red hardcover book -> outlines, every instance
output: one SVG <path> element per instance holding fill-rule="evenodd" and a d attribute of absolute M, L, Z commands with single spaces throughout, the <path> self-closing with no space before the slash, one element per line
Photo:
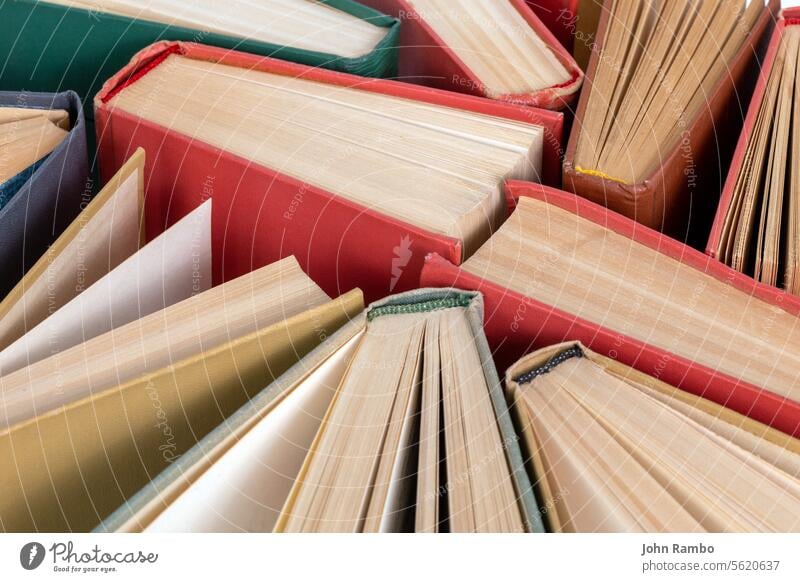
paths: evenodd
<path fill-rule="evenodd" d="M 793 26 L 800 25 L 800 7 L 783 10 L 772 33 L 745 119 L 732 159 L 706 247 L 706 253 L 717 259 L 725 219 L 728 212 L 737 177 L 742 166 L 748 141 L 753 131 L 766 88 L 767 80 L 775 58 L 783 33 L 787 26 Z"/>
<path fill-rule="evenodd" d="M 672 236 L 686 241 L 688 231 L 694 244 L 701 248 L 712 220 L 716 198 L 731 156 L 732 145 L 742 125 L 743 109 L 747 104 L 758 71 L 761 43 L 771 32 L 779 4 L 778 0 L 766 0 L 765 6 L 757 22 L 708 96 L 706 104 L 692 119 L 688 119 L 683 137 L 662 152 L 660 164 L 647 178 L 635 183 L 626 183 L 606 177 L 596 168 L 580 169 L 575 165 L 575 155 L 592 84 L 601 56 L 606 31 L 609 26 L 611 2 L 606 1 L 602 10 L 586 75 L 585 86 L 577 106 L 573 128 L 568 143 L 563 166 L 563 188 Z"/>
<path fill-rule="evenodd" d="M 441 287 L 446 286 L 481 291 L 485 298 L 485 329 L 499 369 L 503 370 L 521 356 L 532 350 L 566 341 L 580 341 L 593 350 L 684 390 L 705 397 L 794 436 L 800 436 L 800 404 L 764 389 L 727 375 L 633 338 L 622 330 L 616 330 L 601 326 L 511 290 L 461 269 L 435 253 L 427 257 L 420 282 L 424 286 Z M 795 317 L 800 317 L 800 299 L 759 283 L 726 267 L 702 253 L 591 202 L 559 190 L 520 182 L 510 182 L 508 188 L 511 203 L 521 197 L 530 197 L 567 211 L 689 266 L 747 294 L 752 298 L 776 307 Z"/>
<path fill-rule="evenodd" d="M 215 283 L 230 279 L 289 255 L 295 255 L 305 271 L 332 297 L 358 286 L 369 300 L 416 287 L 426 253 L 435 252 L 458 264 L 462 258 L 461 242 L 391 218 L 333 194 L 131 114 L 113 108 L 107 103 L 116 93 L 158 67 L 170 54 L 179 53 L 184 57 L 296 77 L 457 108 L 544 126 L 543 175 L 552 179 L 557 178 L 563 118 L 561 113 L 529 108 L 392 81 L 373 80 L 268 58 L 190 43 L 164 42 L 150 46 L 136 55 L 130 64 L 107 82 L 95 100 L 96 118 L 102 177 L 109 178 L 138 146 L 147 150 L 145 215 L 147 238 L 156 236 L 208 197 L 213 197 L 212 235 Z"/>
<path fill-rule="evenodd" d="M 365 4 L 379 11 L 397 18 L 401 21 L 398 66 L 400 79 L 448 90 L 480 96 L 487 96 L 484 85 L 468 67 L 442 39 L 425 20 L 424 15 L 419 13 L 407 0 L 360 0 Z M 568 82 L 532 93 L 504 95 L 497 98 L 521 105 L 553 109 L 564 109 L 576 102 L 583 74 L 570 53 L 558 40 L 523 0 L 495 0 L 510 2 L 519 13 L 550 49 L 558 60 L 572 76 Z"/>

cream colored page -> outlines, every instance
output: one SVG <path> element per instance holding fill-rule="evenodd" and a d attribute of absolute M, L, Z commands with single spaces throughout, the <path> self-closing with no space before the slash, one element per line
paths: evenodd
<path fill-rule="evenodd" d="M 421 389 L 421 377 L 417 378 L 414 382 L 407 408 L 391 474 L 382 516 L 380 520 L 379 531 L 383 533 L 399 532 L 403 531 L 409 510 L 409 499 L 416 497 L 409 491 L 410 477 L 416 472 L 411 463 L 412 455 L 419 430 L 419 417 L 416 413 Z"/>
<path fill-rule="evenodd" d="M 315 531 L 344 532 L 359 532 L 363 521 L 365 496 L 372 489 L 377 464 L 397 393 L 401 385 L 409 357 L 409 345 L 413 336 L 422 337 L 418 326 L 414 326 L 416 319 L 408 314 L 394 317 L 379 317 L 370 323 L 350 369 L 343 380 L 336 400 L 325 421 L 313 453 L 306 465 L 303 477 L 296 487 L 296 496 L 292 504 L 284 509 L 284 531 L 291 532 Z M 381 380 L 380 390 L 376 390 L 371 370 L 379 371 Z"/>
<path fill-rule="evenodd" d="M 273 528 L 325 413 L 363 334 L 358 334 L 334 354 L 298 386 L 149 525 L 145 532 L 268 532 Z"/>
<path fill-rule="evenodd" d="M 366 55 L 385 37 L 388 30 L 315 0 L 229 0 L 222 2 L 211 0 L 193 0 L 189 2 L 178 0 L 48 0 L 52 3 L 158 22 L 175 26 L 181 26 L 285 46 L 354 58 Z"/>
<path fill-rule="evenodd" d="M 8 311 L 0 321 L 0 346 L 7 346 L 50 315 L 53 300 L 57 309 L 70 300 L 138 250 L 140 241 L 138 175 L 134 172 L 119 187 L 109 200 L 50 264 L 42 275 L 26 288 L 22 296 Z"/>
<path fill-rule="evenodd" d="M 449 353 L 442 352 L 443 363 L 450 359 L 454 374 L 454 384 L 450 390 L 458 391 L 465 439 L 465 447 L 469 464 L 466 473 L 453 475 L 455 479 L 467 478 L 470 482 L 471 502 L 475 516 L 476 531 L 485 533 L 502 532 L 521 532 L 525 529 L 507 458 L 507 445 L 499 428 L 494 406 L 491 399 L 482 361 L 475 342 L 474 332 L 463 309 L 449 309 L 442 312 L 442 338 L 445 346 L 450 346 Z"/>
<path fill-rule="evenodd" d="M 639 384 L 627 382 L 633 386 L 677 411 L 744 450 L 759 457 L 788 474 L 796 478 L 800 478 L 800 455 L 795 453 L 756 435 L 739 426 L 732 424 L 668 395 Z"/>
<path fill-rule="evenodd" d="M 148 372 L 152 372 L 271 325 L 328 301 L 328 297 L 303 273 L 294 257 L 287 258 L 249 273 L 75 346 L 18 371 L 0 378 L 0 415 L 12 414 L 15 409 L 29 410 L 33 401 L 36 410 L 45 411 L 58 406 L 66 399 L 75 401 L 90 392 L 95 394 Z"/>
<path fill-rule="evenodd" d="M 0 369 L 5 375 L 87 340 L 185 299 L 210 287 L 211 279 L 211 200 L 208 200 L 66 305 L 0 353 Z M 18 419 L 11 417 L 10 423 Z"/>
<path fill-rule="evenodd" d="M 536 386 L 523 386 L 523 393 L 538 435 L 542 435 L 540 445 L 546 472 L 553 473 L 554 481 L 559 484 L 559 489 L 553 492 L 563 508 L 564 530 L 574 532 L 661 532 L 670 529 L 674 531 L 703 531 L 700 526 L 661 486 L 642 465 L 630 456 L 624 448 L 547 374 L 537 379 Z"/>
<path fill-rule="evenodd" d="M 800 482 L 659 402 L 621 381 L 606 375 L 601 369 L 580 359 L 572 359 L 556 367 L 548 376 L 558 378 L 563 388 L 585 407 L 627 450 L 627 454 L 649 469 L 651 474 L 710 531 L 797 531 L 800 526 Z"/>
<path fill-rule="evenodd" d="M 434 533 L 438 532 L 440 520 L 439 509 L 440 494 L 439 487 L 440 427 L 441 371 L 439 345 L 439 336 L 440 326 L 438 317 L 431 317 L 427 323 L 424 344 L 423 372 L 421 386 L 420 429 L 418 450 L 417 498 L 415 512 L 415 532 Z"/>
<path fill-rule="evenodd" d="M 69 133 L 43 116 L 38 116 L 31 118 L 0 125 L 0 147 L 3 151 L 3 155 L 0 159 L 0 184 L 12 178 L 48 155 L 58 147 Z"/>
<path fill-rule="evenodd" d="M 585 112 L 574 162 L 579 171 L 592 171 L 613 181 L 639 185 L 649 178 L 679 141 L 682 133 L 703 111 L 715 89 L 729 74 L 734 55 L 745 45 L 748 35 L 764 11 L 764 0 L 753 0 L 746 8 L 742 0 L 672 0 L 668 3 L 649 0 L 620 0 L 604 4 L 610 14 L 591 87 L 585 99 Z"/>

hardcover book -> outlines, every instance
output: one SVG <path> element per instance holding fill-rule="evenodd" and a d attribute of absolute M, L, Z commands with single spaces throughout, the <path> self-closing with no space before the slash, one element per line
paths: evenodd
<path fill-rule="evenodd" d="M 339 330 L 203 440 L 98 527 L 98 531 L 195 532 L 341 531 L 356 532 L 423 531 L 542 531 L 542 525 L 502 391 L 481 329 L 482 313 L 480 295 L 450 290 L 417 290 L 378 301 Z"/>
<path fill-rule="evenodd" d="M 691 393 L 703 396 L 793 436 L 800 436 L 800 383 L 794 362 L 800 357 L 800 299 L 758 283 L 691 248 L 581 198 L 541 186 L 517 184 L 512 189 L 519 204 L 501 229 L 459 269 L 436 255 L 429 257 L 422 275 L 423 284 L 479 290 L 486 296 L 486 333 L 502 369 L 533 347 L 542 347 L 568 340 L 580 341 L 591 349 Z"/>
<path fill-rule="evenodd" d="M 362 294 L 357 289 L 332 301 L 301 271 L 296 261 L 290 257 L 83 342 L 0 379 L 0 397 L 5 421 L 0 432 L 0 522 L 6 531 L 89 531 L 249 400 L 363 308 Z"/>
<path fill-rule="evenodd" d="M 551 532 L 800 532 L 800 441 L 701 397 L 691 395 L 607 357 L 595 353 L 579 343 L 571 342 L 542 349 L 517 361 L 506 373 L 506 384 L 513 404 L 535 484 Z"/>
<path fill-rule="evenodd" d="M 149 47 L 107 84 L 95 102 L 102 173 L 109 176 L 137 146 L 148 150 L 146 211 L 147 235 L 151 238 L 206 198 L 213 198 L 214 281 L 226 280 L 293 253 L 307 272 L 332 296 L 358 285 L 369 299 L 415 287 L 425 254 L 435 251 L 458 263 L 476 249 L 507 216 L 504 181 L 513 177 L 537 181 L 558 175 L 558 147 L 551 139 L 561 133 L 563 114 L 384 80 L 371 80 L 194 44 L 164 43 Z"/>

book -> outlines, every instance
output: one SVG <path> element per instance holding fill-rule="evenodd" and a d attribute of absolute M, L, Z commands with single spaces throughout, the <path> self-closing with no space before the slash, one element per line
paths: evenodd
<path fill-rule="evenodd" d="M 290 257 L 252 273 L 147 314 L 48 356 L 0 377 L 0 401 L 3 405 L 0 427 L 8 427 L 111 387 L 143 373 L 153 371 L 235 337 L 254 332 L 263 321 L 272 322 L 317 305 L 326 297 L 300 269 L 294 258 Z M 138 299 L 129 299 L 131 312 L 138 311 Z M 207 208 L 199 208 L 201 222 L 206 222 Z M 278 291 L 287 295 L 280 303 L 273 298 Z M 264 303 L 253 305 L 257 300 Z"/>
<path fill-rule="evenodd" d="M 772 36 L 768 53 L 754 94 L 720 202 L 714 227 L 708 241 L 707 252 L 733 268 L 769 285 L 777 286 L 794 294 L 800 294 L 800 241 L 798 208 L 800 192 L 800 176 L 790 157 L 800 146 L 799 122 L 800 98 L 794 91 L 798 75 L 798 50 L 800 46 L 800 27 L 796 26 L 796 11 L 783 14 Z"/>
<path fill-rule="evenodd" d="M 581 0 L 525 0 L 529 7 L 553 34 L 561 45 L 577 57 L 576 46 L 581 39 L 576 39 L 575 29 L 573 25 L 577 18 L 582 4 Z"/>
<path fill-rule="evenodd" d="M 358 289 L 331 301 L 302 271 L 291 257 L 204 292 L 55 355 L 0 379 L 5 423 L 0 433 L 0 485 L 5 493 L 0 503 L 0 521 L 6 531 L 89 531 L 315 346 L 363 309 L 363 299 Z"/>
<path fill-rule="evenodd" d="M 542 520 L 536 511 L 505 400 L 481 330 L 483 316 L 481 296 L 453 289 L 435 290 L 421 289 L 380 301 L 368 308 L 366 327 L 274 528 L 279 532 L 503 532 L 540 530 Z"/>
<path fill-rule="evenodd" d="M 92 0 L 11 0 L 0 5 L 0 53 L 11 57 L 0 75 L 0 87 L 23 87 L 37 91 L 55 91 L 65 87 L 76 91 L 84 101 L 88 119 L 93 119 L 92 100 L 106 79 L 126 64 L 137 51 L 161 39 L 197 41 L 227 49 L 234 49 L 367 76 L 393 76 L 396 70 L 399 22 L 351 0 L 261 0 L 257 2 L 238 0 L 221 4 L 206 0 L 188 3 L 171 0 L 151 0 L 145 3 L 122 0 L 97 2 Z"/>
<path fill-rule="evenodd" d="M 583 75 L 571 56 L 523 0 L 363 0 L 366 4 L 398 18 L 402 22 L 399 51 L 399 78 L 416 83 L 507 101 L 517 104 L 563 110 L 576 99 Z"/>
<path fill-rule="evenodd" d="M 800 386 L 793 362 L 798 358 L 800 300 L 758 283 L 699 252 L 570 193 L 519 183 L 514 189 L 518 204 L 510 218 L 477 253 L 458 268 L 437 257 L 430 257 L 422 276 L 423 285 L 458 286 L 484 292 L 487 305 L 486 333 L 493 348 L 500 346 L 500 368 L 531 349 L 570 339 L 689 392 L 703 396 L 792 435 L 800 436 Z"/>
<path fill-rule="evenodd" d="M 333 296 L 356 285 L 370 298 L 413 287 L 426 252 L 437 250 L 458 261 L 472 252 L 506 216 L 504 181 L 511 176 L 539 181 L 553 151 L 545 130 L 559 130 L 562 115 L 386 81 L 370 81 L 337 73 L 192 44 L 166 43 L 150 47 L 108 83 L 96 102 L 101 165 L 106 173 L 119 165 L 122 154 L 141 146 L 156 153 L 146 179 L 151 196 L 147 206 L 148 235 L 152 237 L 206 196 L 214 198 L 214 281 L 221 281 L 288 254 L 295 254 L 311 277 Z M 237 95 L 233 100 L 218 100 L 214 94 Z"/>
<path fill-rule="evenodd" d="M 0 128 L 6 128 L 0 147 L 3 152 L 2 170 L 14 174 L 7 180 L 0 179 L 0 196 L 4 199 L 0 213 L 0 301 L 7 295 L 69 225 L 91 198 L 92 185 L 89 181 L 85 123 L 81 103 L 77 95 L 70 91 L 54 94 L 2 91 L 0 95 Z M 5 147 L 15 143 L 24 147 L 21 155 L 13 154 Z M 22 137 L 23 132 L 29 137 L 19 143 L 14 137 Z"/>
<path fill-rule="evenodd" d="M 512 399 L 543 507 L 551 532 L 800 532 L 800 441 L 697 396 L 691 395 L 609 358 L 600 356 L 578 343 L 570 342 L 540 350 L 515 363 L 506 373 L 506 385 Z"/>
<path fill-rule="evenodd" d="M 699 247 L 704 246 L 717 200 L 714 195 L 731 159 L 733 143 L 742 125 L 741 104 L 748 101 L 759 62 L 761 39 L 769 34 L 779 4 L 776 0 L 695 2 L 688 0 L 658 4 L 649 0 L 608 0 L 604 3 L 587 75 L 586 90 L 582 92 L 563 166 L 563 187 L 644 224 Z"/>

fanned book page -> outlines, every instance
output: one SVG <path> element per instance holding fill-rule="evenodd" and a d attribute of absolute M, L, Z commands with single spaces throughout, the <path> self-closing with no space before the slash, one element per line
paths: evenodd
<path fill-rule="evenodd" d="M 800 140 L 800 26 L 788 26 L 783 32 L 774 61 L 766 76 L 766 85 L 763 97 L 759 103 L 756 121 L 747 141 L 743 162 L 736 174 L 732 196 L 725 215 L 720 240 L 715 254 L 726 264 L 767 284 L 781 287 L 794 294 L 800 294 L 800 170 L 797 165 Z"/>
<path fill-rule="evenodd" d="M 75 0 L 48 0 L 49 3 L 147 20 L 173 26 L 180 26 L 289 47 L 351 58 L 361 57 L 371 52 L 386 35 L 387 30 L 316 0 L 229 0 L 225 2 L 210 0 L 193 0 L 189 2 L 178 0 Z"/>
<path fill-rule="evenodd" d="M 502 183 L 511 178 L 539 181 L 544 133 L 540 126 L 345 87 L 170 55 L 159 65 L 112 97 L 109 106 L 221 149 L 430 232 L 452 236 L 463 241 L 465 255 L 475 250 L 508 214 Z M 320 164 L 320 160 L 330 160 L 335 151 L 335 163 Z"/>
<path fill-rule="evenodd" d="M 209 288 L 211 284 L 211 200 L 209 199 L 97 281 L 0 352 L 0 376 L 4 376 L 97 336 L 175 304 Z"/>
<path fill-rule="evenodd" d="M 348 324 L 344 330 L 349 339 L 341 341 L 338 333 L 300 363 L 303 370 L 303 378 L 285 383 L 282 378 L 237 413 L 224 437 L 215 433 L 207 445 L 210 450 L 184 471 L 171 470 L 168 489 L 177 496 L 148 523 L 147 509 L 155 513 L 155 498 L 123 525 L 130 527 L 137 521 L 146 532 L 271 532 L 330 404 L 357 348 L 364 327 Z M 321 360 L 317 360 L 317 352 L 324 351 L 333 343 L 337 343 Z M 270 394 L 275 395 L 264 404 Z"/>
<path fill-rule="evenodd" d="M 478 252 L 464 263 L 463 269 L 511 290 L 616 333 L 631 337 L 654 347 L 800 403 L 800 323 L 797 317 L 742 290 L 587 219 L 544 201 L 523 197 L 510 218 Z"/>
<path fill-rule="evenodd" d="M 275 529 L 287 532 L 473 532 L 525 532 L 527 520 L 523 513 L 507 453 L 511 436 L 502 431 L 473 330 L 467 316 L 468 297 L 455 295 L 446 299 L 422 300 L 418 303 L 374 307 L 369 314 L 369 323 L 291 493 Z"/>
<path fill-rule="evenodd" d="M 540 479 L 557 515 L 550 522 L 554 530 L 578 532 L 796 532 L 800 530 L 800 460 L 798 441 L 787 436 L 770 441 L 764 427 L 740 417 L 729 423 L 718 409 L 714 415 L 692 401 L 615 362 L 604 365 L 576 345 L 561 349 L 521 374 L 519 368 L 509 386 L 516 391 L 516 405 L 521 408 Z"/>
<path fill-rule="evenodd" d="M 407 0 L 409 4 L 478 79 L 485 94 L 493 98 L 531 93 L 567 83 L 572 79 L 572 75 L 509 0 Z"/>
<path fill-rule="evenodd" d="M 258 394 L 297 361 L 363 309 L 363 298 L 357 289 L 330 301 L 290 257 L 231 281 L 75 347 L 0 380 L 0 408 L 5 414 L 6 425 L 0 431 L 0 522 L 7 531 L 85 531 L 93 528 L 167 467 L 181 462 L 183 454 Z M 21 421 L 20 412 L 27 406 L 29 414 Z"/>
<path fill-rule="evenodd" d="M 729 72 L 730 61 L 744 42 L 763 10 L 763 0 L 688 0 L 609 0 L 603 8 L 609 11 L 608 24 L 591 83 L 587 83 L 588 95 L 578 136 L 574 159 L 576 171 L 592 174 L 623 183 L 634 184 L 643 182 L 662 164 L 664 155 L 678 143 L 682 133 L 706 105 L 718 81 Z"/>

